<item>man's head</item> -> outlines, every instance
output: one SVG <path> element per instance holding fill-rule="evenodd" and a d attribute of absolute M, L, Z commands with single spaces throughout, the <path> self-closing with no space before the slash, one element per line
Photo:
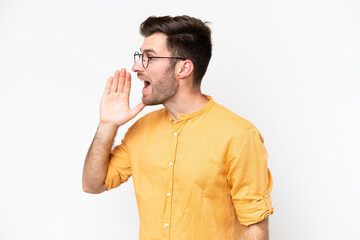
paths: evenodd
<path fill-rule="evenodd" d="M 167 35 L 166 46 L 172 57 L 182 57 L 191 60 L 194 66 L 193 75 L 193 86 L 199 87 L 202 79 L 206 71 L 212 54 L 211 31 L 209 27 L 201 20 L 187 16 L 183 16 L 169 17 L 171 16 L 155 17 L 151 16 L 142 23 L 140 27 L 140 33 L 146 38 L 156 33 L 161 33 Z M 178 60 L 172 58 L 171 62 L 172 68 Z"/>

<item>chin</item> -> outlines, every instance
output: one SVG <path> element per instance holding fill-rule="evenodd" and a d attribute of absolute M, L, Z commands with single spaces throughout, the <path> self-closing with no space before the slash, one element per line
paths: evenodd
<path fill-rule="evenodd" d="M 164 103 L 161 101 L 159 101 L 155 99 L 145 98 L 143 95 L 142 100 L 142 102 L 147 106 L 152 106 L 162 104 Z"/>
<path fill-rule="evenodd" d="M 147 99 L 147 98 L 143 96 L 142 99 L 142 101 L 146 106 L 157 105 L 155 104 L 150 100 L 152 99 Z"/>

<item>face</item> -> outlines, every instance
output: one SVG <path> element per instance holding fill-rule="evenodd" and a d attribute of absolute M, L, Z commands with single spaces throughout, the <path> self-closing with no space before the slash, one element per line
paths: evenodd
<path fill-rule="evenodd" d="M 153 59 L 149 60 L 149 65 L 145 70 L 142 65 L 141 60 L 137 61 L 133 66 L 132 70 L 137 73 L 138 78 L 144 82 L 144 87 L 142 91 L 142 102 L 146 105 L 151 105 L 164 104 L 173 98 L 177 92 L 179 87 L 178 82 L 175 76 L 174 68 L 170 66 L 170 59 L 158 58 Z M 156 33 L 147 37 L 146 37 L 141 48 L 141 52 L 147 52 L 149 56 L 159 56 L 164 57 L 171 56 L 171 53 L 167 50 L 166 43 L 166 35 L 160 33 Z"/>

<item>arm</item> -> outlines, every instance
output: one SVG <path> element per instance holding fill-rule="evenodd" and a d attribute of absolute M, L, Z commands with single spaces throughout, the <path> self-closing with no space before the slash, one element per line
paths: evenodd
<path fill-rule="evenodd" d="M 244 240 L 267 240 L 269 239 L 268 222 L 268 218 L 266 218 L 260 222 L 247 226 L 245 226 L 244 236 Z"/>
<path fill-rule="evenodd" d="M 107 187 L 104 182 L 106 177 L 108 165 L 109 165 L 109 157 L 111 149 L 118 127 L 112 124 L 100 123 L 96 134 L 86 156 L 83 173 L 83 191 L 90 193 L 100 193 L 105 191 Z"/>
<path fill-rule="evenodd" d="M 109 158 L 113 142 L 118 128 L 136 116 L 145 106 L 143 103 L 138 104 L 135 108 L 131 109 L 129 107 L 129 97 L 131 85 L 131 77 L 129 73 L 126 73 L 125 68 L 120 71 L 116 71 L 114 77 L 110 77 L 107 82 L 104 93 L 101 100 L 100 109 L 100 123 L 97 132 L 89 149 L 86 157 L 83 172 L 83 191 L 90 193 L 100 193 L 106 190 L 105 180 L 109 163 Z"/>
<path fill-rule="evenodd" d="M 267 161 L 268 155 L 264 145 L 262 136 L 255 127 L 251 127 L 234 137 L 229 150 L 228 182 L 230 187 L 230 191 L 239 222 L 245 226 L 245 239 L 266 239 L 267 225 L 268 220 L 266 218 L 273 213 L 270 194 L 272 189 L 272 177 L 267 165 Z M 258 234 L 264 232 L 265 238 L 256 238 Z"/>

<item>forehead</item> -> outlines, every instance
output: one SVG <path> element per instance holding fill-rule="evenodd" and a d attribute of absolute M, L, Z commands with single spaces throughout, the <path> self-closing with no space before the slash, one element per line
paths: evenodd
<path fill-rule="evenodd" d="M 140 47 L 141 52 L 152 52 L 157 55 L 166 54 L 170 52 L 167 50 L 167 46 L 166 41 L 167 43 L 167 37 L 165 34 L 161 33 L 155 33 L 145 38 L 141 48 Z"/>

